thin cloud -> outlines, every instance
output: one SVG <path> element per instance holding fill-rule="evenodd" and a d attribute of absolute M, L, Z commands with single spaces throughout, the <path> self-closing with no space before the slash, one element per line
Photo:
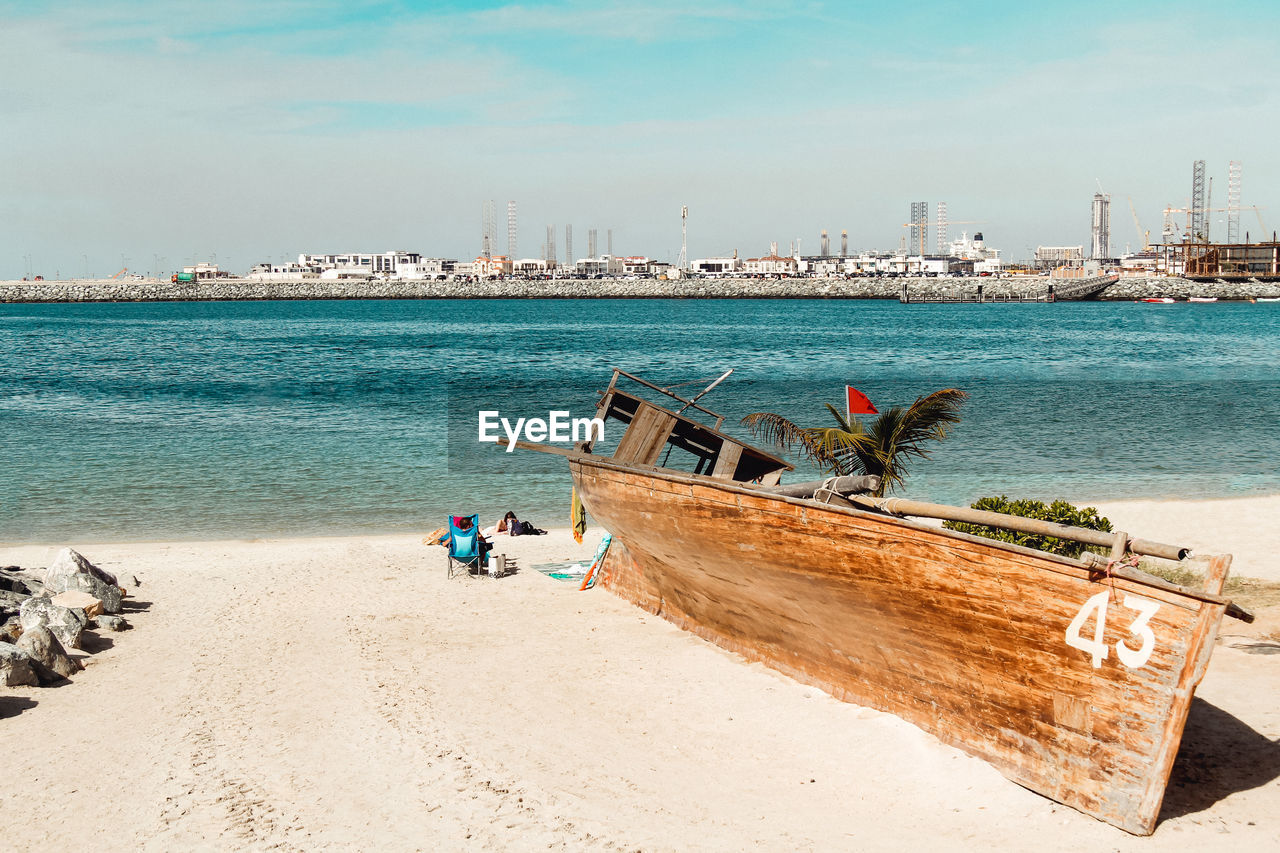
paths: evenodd
<path fill-rule="evenodd" d="M 611 40 L 624 40 L 644 43 L 664 39 L 683 41 L 724 35 L 723 27 L 727 24 L 773 20 L 797 14 L 775 3 L 700 3 L 696 4 L 612 3 L 602 8 L 599 4 L 571 3 L 530 5 L 514 4 L 472 13 L 466 17 L 475 28 L 487 32 L 510 34 L 544 32 Z"/>

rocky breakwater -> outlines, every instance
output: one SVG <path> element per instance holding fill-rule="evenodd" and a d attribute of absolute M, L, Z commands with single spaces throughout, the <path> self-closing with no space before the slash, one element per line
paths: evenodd
<path fill-rule="evenodd" d="M 995 279 L 948 279 L 859 277 L 855 278 L 802 278 L 780 279 L 738 278 L 705 279 L 691 278 L 665 280 L 638 278 L 526 280 L 522 279 L 418 281 L 306 280 L 265 281 L 238 279 L 196 282 L 130 281 L 82 281 L 0 282 L 0 302 L 98 302 L 396 299 L 638 299 L 666 298 L 725 299 L 827 298 L 834 299 L 899 299 L 904 285 L 911 289 L 936 290 L 995 285 Z M 995 288 L 1009 290 L 1013 285 L 1000 285 Z M 1044 279 L 1036 279 L 1041 292 Z"/>
<path fill-rule="evenodd" d="M 1225 280 L 1195 281 L 1179 277 L 1125 277 L 1098 294 L 1098 299 L 1113 301 L 1130 301 L 1148 298 L 1171 298 L 1182 301 L 1192 298 L 1211 298 L 1227 301 L 1248 301 L 1259 298 L 1280 298 L 1280 282 L 1270 281 L 1264 282 L 1251 279 L 1229 281 Z"/>
<path fill-rule="evenodd" d="M 810 298 L 897 299 L 902 280 L 873 278 L 843 279 L 582 279 L 566 278 L 550 280 L 447 280 L 441 281 L 317 280 L 262 281 L 241 279 L 195 282 L 130 281 L 0 282 L 0 302 L 248 301 L 253 300 L 426 299 L 737 298 Z"/>
<path fill-rule="evenodd" d="M 983 301 L 1039 300 L 1046 296 L 1049 278 L 1042 276 L 941 278 L 871 277 L 840 278 L 609 279 L 388 281 L 298 279 L 279 281 L 232 279 L 199 282 L 135 281 L 90 281 L 0 282 L 0 303 L 304 300 L 393 299 L 644 299 L 665 298 L 720 299 L 901 299 L 905 287 L 911 301 L 977 301 L 980 288 Z M 1123 278 L 1094 297 L 1103 300 L 1128 300 L 1166 296 L 1182 300 L 1193 296 L 1235 300 L 1280 296 L 1280 282 L 1194 282 L 1176 277 Z"/>
<path fill-rule="evenodd" d="M 127 593 L 115 576 L 94 565 L 74 550 L 66 547 L 43 572 L 26 570 L 16 566 L 0 568 L 0 686 L 44 686 L 68 679 L 84 668 L 80 658 L 69 650 L 82 650 L 86 633 L 127 630 L 130 626 L 121 614 Z M 136 578 L 130 578 L 134 587 L 138 585 Z"/>

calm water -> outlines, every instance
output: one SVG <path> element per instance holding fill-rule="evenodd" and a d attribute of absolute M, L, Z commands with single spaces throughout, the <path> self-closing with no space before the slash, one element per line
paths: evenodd
<path fill-rule="evenodd" d="M 963 422 L 928 461 L 916 462 L 905 495 L 957 504 L 995 493 L 1051 499 L 1173 495 L 1226 496 L 1280 492 L 1280 304 L 901 305 L 887 302 L 701 301 L 414 302 L 399 301 L 0 306 L 0 540 L 208 537 L 424 530 L 436 527 L 448 512 L 514 510 L 543 527 L 566 524 L 570 484 L 562 460 L 525 453 L 506 454 L 473 441 L 479 407 L 523 416 L 558 408 L 588 416 L 614 365 L 664 384 L 737 372 L 704 401 L 729 416 L 730 432 L 744 413 L 772 409 L 802 422 L 823 423 L 825 402 L 840 403 L 844 383 L 854 384 L 884 408 L 949 385 L 971 392 Z"/>

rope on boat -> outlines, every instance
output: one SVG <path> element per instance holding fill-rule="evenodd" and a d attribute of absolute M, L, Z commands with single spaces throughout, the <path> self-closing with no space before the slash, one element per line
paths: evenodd
<path fill-rule="evenodd" d="M 884 498 L 879 505 L 881 510 L 888 514 L 901 517 L 903 515 L 896 508 L 899 499 L 895 498 Z"/>
<path fill-rule="evenodd" d="M 1106 580 L 1110 587 L 1110 601 L 1114 603 L 1116 596 L 1116 590 L 1114 580 L 1114 568 L 1127 568 L 1138 569 L 1140 558 L 1138 554 L 1131 553 L 1124 557 L 1117 559 L 1108 559 L 1104 568 L 1099 572 Z"/>
<path fill-rule="evenodd" d="M 838 478 L 834 476 L 825 479 L 819 487 L 814 490 L 813 499 L 827 505 L 830 505 L 831 499 L 836 496 L 835 485 Z"/>

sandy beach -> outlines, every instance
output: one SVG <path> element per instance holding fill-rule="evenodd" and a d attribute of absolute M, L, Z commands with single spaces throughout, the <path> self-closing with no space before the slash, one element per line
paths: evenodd
<path fill-rule="evenodd" d="M 985 764 L 888 715 L 841 702 L 693 637 L 599 589 L 583 592 L 531 569 L 540 562 L 588 559 L 602 532 L 594 527 L 580 546 L 562 529 L 541 537 L 499 538 L 498 550 L 517 558 L 520 571 L 503 579 L 447 578 L 441 550 L 414 536 L 169 543 L 0 545 L 0 563 L 42 568 L 62 545 L 72 545 L 102 567 L 141 579 L 127 615 L 135 629 L 86 643 L 85 671 L 60 688 L 0 688 L 6 786 L 0 797 L 0 838 L 16 849 L 387 849 L 828 850 L 951 849 L 1272 850 L 1280 848 L 1280 641 L 1264 626 L 1228 621 L 1193 709 L 1156 833 L 1139 839 L 1015 785 Z M 1276 518 L 1280 496 L 1225 501 L 1100 503 L 1105 515 L 1136 534 L 1235 552 L 1235 573 L 1280 580 Z"/>

